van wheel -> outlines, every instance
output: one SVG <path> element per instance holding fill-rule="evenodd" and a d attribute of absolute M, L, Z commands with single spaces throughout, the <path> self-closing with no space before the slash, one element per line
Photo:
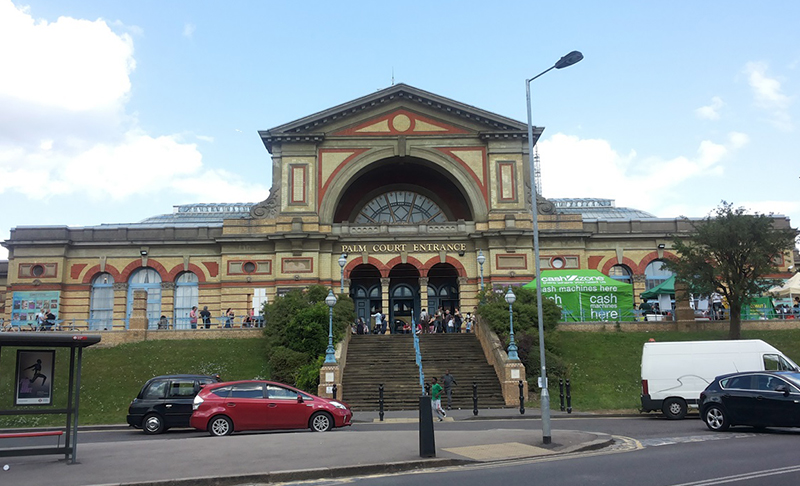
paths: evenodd
<path fill-rule="evenodd" d="M 662 409 L 663 414 L 670 420 L 676 420 L 685 418 L 687 411 L 687 406 L 685 400 L 678 398 L 669 398 L 663 402 Z"/>

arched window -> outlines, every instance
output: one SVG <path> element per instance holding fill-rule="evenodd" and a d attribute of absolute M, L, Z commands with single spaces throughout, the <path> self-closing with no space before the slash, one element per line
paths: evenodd
<path fill-rule="evenodd" d="M 193 272 L 184 272 L 179 275 L 175 282 L 174 307 L 174 329 L 186 329 L 190 328 L 189 315 L 192 307 L 198 305 L 199 292 L 198 289 L 198 278 Z"/>
<path fill-rule="evenodd" d="M 90 319 L 88 324 L 90 330 L 112 329 L 113 315 L 114 291 L 113 287 L 114 281 L 113 277 L 108 273 L 101 273 L 93 278 L 92 282 L 90 304 Z"/>
<path fill-rule="evenodd" d="M 161 310 L 161 278 L 157 271 L 151 268 L 140 268 L 131 274 L 128 283 L 127 310 L 126 316 L 130 318 L 132 311 L 134 291 L 139 290 L 145 290 L 147 293 L 147 310 L 148 328 L 153 329 L 157 329 L 158 322 L 160 318 Z"/>
<path fill-rule="evenodd" d="M 663 267 L 663 262 L 660 260 L 655 260 L 648 264 L 645 269 L 645 289 L 648 290 L 662 283 L 671 277 L 673 273 Z"/>
<path fill-rule="evenodd" d="M 364 205 L 355 218 L 355 224 L 378 224 L 382 223 L 395 224 L 412 224 L 436 222 L 444 222 L 448 219 L 439 206 L 427 197 L 412 191 L 391 191 L 374 198 Z"/>
<path fill-rule="evenodd" d="M 618 264 L 611 267 L 609 270 L 608 276 L 614 279 L 628 284 L 632 284 L 632 272 L 627 266 Z"/>

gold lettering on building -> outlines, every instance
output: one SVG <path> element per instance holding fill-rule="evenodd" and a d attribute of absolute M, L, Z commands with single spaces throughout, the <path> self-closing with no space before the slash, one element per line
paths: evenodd
<path fill-rule="evenodd" d="M 432 253 L 445 252 L 460 253 L 468 251 L 466 243 L 448 243 L 444 244 L 434 243 L 416 243 L 412 244 L 400 243 L 377 243 L 368 245 L 360 244 L 343 244 L 340 250 L 344 253 L 351 253 L 353 254 L 366 252 L 377 253 L 400 253 L 408 251 L 415 253 Z"/>

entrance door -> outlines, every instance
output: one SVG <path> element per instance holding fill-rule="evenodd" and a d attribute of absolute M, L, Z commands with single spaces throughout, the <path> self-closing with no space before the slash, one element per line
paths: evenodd
<path fill-rule="evenodd" d="M 394 287 L 390 294 L 391 311 L 390 316 L 390 325 L 392 333 L 402 333 L 404 324 L 408 324 L 411 328 L 415 313 L 415 299 L 416 295 L 411 287 L 405 284 L 401 284 Z"/>

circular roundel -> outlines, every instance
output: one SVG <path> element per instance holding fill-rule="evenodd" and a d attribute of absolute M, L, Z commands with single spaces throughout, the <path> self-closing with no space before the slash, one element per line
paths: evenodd
<path fill-rule="evenodd" d="M 413 224 L 433 222 L 446 222 L 447 218 L 438 205 L 425 196 L 411 191 L 390 191 L 374 198 L 364 205 L 355 218 L 355 223 L 364 224 L 378 224 L 382 223 L 395 224 Z"/>

